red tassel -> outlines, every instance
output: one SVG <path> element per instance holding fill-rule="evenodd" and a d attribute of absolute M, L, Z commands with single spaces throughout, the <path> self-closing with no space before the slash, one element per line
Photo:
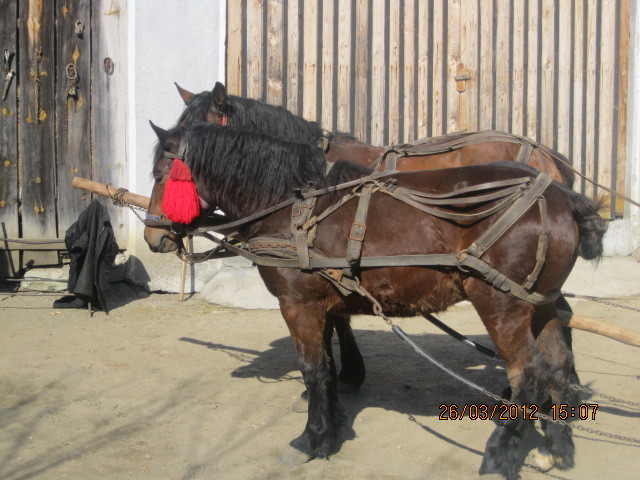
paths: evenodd
<path fill-rule="evenodd" d="M 189 224 L 200 214 L 200 201 L 196 186 L 188 166 L 181 160 L 175 157 L 170 172 L 170 176 L 165 188 L 162 206 L 163 211 L 169 220 L 176 223 Z"/>

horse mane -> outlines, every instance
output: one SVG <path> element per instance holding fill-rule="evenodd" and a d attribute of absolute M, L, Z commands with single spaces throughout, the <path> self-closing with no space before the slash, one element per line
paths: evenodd
<path fill-rule="evenodd" d="M 316 145 L 318 140 L 323 136 L 323 131 L 317 123 L 308 121 L 301 117 L 293 114 L 283 107 L 267 104 L 259 100 L 229 95 L 233 116 L 230 122 L 233 127 L 247 129 L 265 133 L 269 135 L 292 141 Z"/>
<path fill-rule="evenodd" d="M 293 141 L 316 145 L 318 140 L 323 136 L 323 131 L 317 123 L 308 121 L 301 117 L 295 115 L 283 107 L 267 104 L 259 100 L 228 95 L 228 106 L 223 111 L 231 117 L 230 125 L 237 128 L 255 131 Z M 204 91 L 195 95 L 178 120 L 178 124 L 190 125 L 199 122 L 205 122 L 213 100 L 213 91 Z"/>
<path fill-rule="evenodd" d="M 238 217 L 264 209 L 292 196 L 295 189 L 307 186 L 319 188 L 367 175 L 372 171 L 365 167 L 347 162 L 337 162 L 331 170 L 329 176 L 325 178 L 326 163 L 322 150 L 309 144 L 288 141 L 261 133 L 236 129 L 232 127 L 221 127 L 203 124 L 198 124 L 188 127 L 176 127 L 167 133 L 174 146 L 183 135 L 187 141 L 186 162 L 199 182 L 206 184 L 215 182 L 214 201 L 234 197 L 232 210 L 225 212 L 233 217 Z M 156 150 L 156 161 L 163 156 L 164 146 L 159 145 Z"/>

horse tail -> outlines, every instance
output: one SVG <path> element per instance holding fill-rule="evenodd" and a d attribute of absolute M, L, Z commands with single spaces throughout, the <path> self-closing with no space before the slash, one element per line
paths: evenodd
<path fill-rule="evenodd" d="M 580 236 L 579 255 L 587 260 L 592 260 L 599 261 L 602 256 L 603 250 L 602 240 L 608 227 L 608 222 L 598 214 L 598 205 L 591 200 L 584 196 L 571 190 L 566 189 L 571 192 L 570 197 L 574 219 L 577 222 Z"/>

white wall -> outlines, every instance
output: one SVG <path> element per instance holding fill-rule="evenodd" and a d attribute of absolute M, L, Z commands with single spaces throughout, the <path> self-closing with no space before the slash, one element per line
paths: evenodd
<path fill-rule="evenodd" d="M 149 119 L 164 129 L 174 126 L 184 106 L 173 83 L 177 82 L 194 93 L 213 88 L 216 81 L 225 81 L 224 63 L 226 18 L 226 2 L 222 0 L 138 0 L 129 4 L 129 137 L 128 141 L 129 159 L 129 190 L 149 197 L 152 186 L 151 175 L 152 153 L 156 137 L 149 125 Z M 137 265 L 132 279 L 146 284 L 153 290 L 179 291 L 181 263 L 174 254 L 153 254 L 143 240 L 143 224 L 131 213 L 130 218 L 130 233 L 128 254 L 139 259 L 130 263 Z M 200 289 L 219 268 L 213 261 L 195 267 L 197 286 L 190 279 L 187 283 L 187 290 Z"/>

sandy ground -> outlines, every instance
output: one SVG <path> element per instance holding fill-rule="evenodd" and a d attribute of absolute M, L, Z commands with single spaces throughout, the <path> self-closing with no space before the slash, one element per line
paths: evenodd
<path fill-rule="evenodd" d="M 175 295 L 148 294 L 125 284 L 113 284 L 111 294 L 115 305 L 110 314 L 52 309 L 50 296 L 13 297 L 0 293 L 0 478 L 6 480 L 45 479 L 319 479 L 474 479 L 493 422 L 476 420 L 439 420 L 440 404 L 489 403 L 488 399 L 445 376 L 415 355 L 376 317 L 354 317 L 353 326 L 367 366 L 368 378 L 358 394 L 341 396 L 351 424 L 338 451 L 330 458 L 287 469 L 276 462 L 277 452 L 302 431 L 307 416 L 292 411 L 290 406 L 303 390 L 295 353 L 283 320 L 277 311 L 230 309 L 206 303 L 196 296 L 180 303 Z M 575 333 L 576 364 L 583 383 L 599 391 L 633 401 L 640 399 L 640 350 L 587 332 Z M 569 479 L 638 479 L 637 464 L 640 444 L 574 431 L 577 452 L 575 469 L 541 474 L 525 466 L 522 479 L 564 478 Z M 501 364 L 463 346 L 420 318 L 397 321 L 423 347 L 457 371 L 497 393 L 507 384 Z M 599 403 L 595 420 L 579 421 L 580 425 L 624 436 L 640 437 L 640 410 L 592 399 L 588 403 Z M 592 302 L 573 302 L 576 311 L 640 331 L 639 313 Z M 440 317 L 453 327 L 484 344 L 491 344 L 471 306 L 455 307 Z M 640 294 L 621 299 L 620 303 L 640 308 Z M 536 433 L 528 442 L 533 445 L 540 438 Z"/>

